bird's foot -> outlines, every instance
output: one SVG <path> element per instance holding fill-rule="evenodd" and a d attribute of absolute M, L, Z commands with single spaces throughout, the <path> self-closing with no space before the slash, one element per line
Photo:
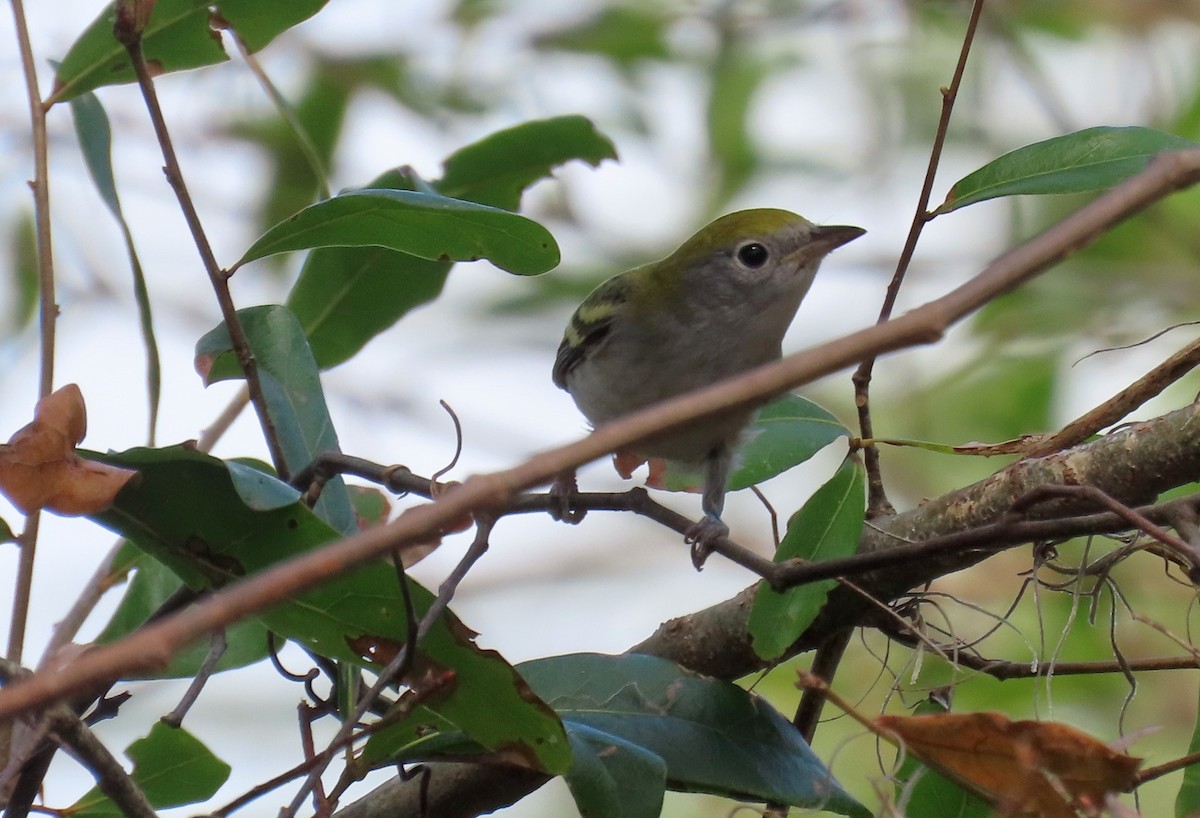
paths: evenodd
<path fill-rule="evenodd" d="M 720 539 L 728 536 L 730 530 L 719 518 L 708 516 L 688 529 L 685 535 L 685 543 L 691 547 L 691 555 L 693 564 L 697 571 L 702 570 L 707 559 L 714 549 L 716 544 Z"/>
<path fill-rule="evenodd" d="M 578 493 L 578 489 L 574 472 L 570 471 L 559 475 L 551 486 L 549 492 L 548 512 L 552 519 L 574 525 L 580 523 L 586 515 L 585 509 L 575 507 L 574 501 Z"/>

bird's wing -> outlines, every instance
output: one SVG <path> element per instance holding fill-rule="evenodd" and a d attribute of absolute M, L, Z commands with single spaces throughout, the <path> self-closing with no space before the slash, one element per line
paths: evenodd
<path fill-rule="evenodd" d="M 553 382 L 560 388 L 567 389 L 567 375 L 599 346 L 611 331 L 615 318 L 626 306 L 630 283 L 626 276 L 616 276 L 603 283 L 586 298 L 571 318 L 558 349 L 552 373 Z"/>

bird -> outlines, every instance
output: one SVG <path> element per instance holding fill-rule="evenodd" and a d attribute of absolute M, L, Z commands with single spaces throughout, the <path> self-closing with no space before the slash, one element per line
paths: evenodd
<path fill-rule="evenodd" d="M 653 404 L 715 383 L 781 358 L 783 339 L 825 256 L 865 233 L 863 228 L 844 225 L 819 226 L 792 212 L 772 207 L 731 212 L 703 227 L 666 258 L 618 274 L 601 283 L 576 309 L 566 328 L 551 371 L 554 384 L 567 391 L 593 428 Z M 718 539 L 730 533 L 721 519 L 728 480 L 741 433 L 752 417 L 752 410 L 740 410 L 711 417 L 642 442 L 631 453 L 639 459 L 660 459 L 702 471 L 702 519 L 685 534 L 698 567 Z M 553 489 L 564 503 L 558 516 L 576 522 L 583 514 L 569 515 L 569 495 L 576 490 L 571 474 Z"/>

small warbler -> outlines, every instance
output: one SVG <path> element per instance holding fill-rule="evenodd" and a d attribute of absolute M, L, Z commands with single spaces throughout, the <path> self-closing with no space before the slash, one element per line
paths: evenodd
<path fill-rule="evenodd" d="M 793 213 L 777 209 L 755 209 L 731 213 L 707 225 L 666 258 L 619 274 L 602 283 L 579 306 L 566 329 L 553 366 L 553 383 L 569 392 L 582 413 L 596 426 L 659 401 L 700 388 L 781 358 L 781 342 L 825 255 L 866 232 L 854 226 L 818 226 Z M 686 533 L 699 565 L 717 538 L 729 533 L 720 519 L 735 447 L 752 413 L 742 411 L 713 417 L 641 443 L 634 454 L 641 458 L 657 458 L 703 468 L 702 520 Z"/>

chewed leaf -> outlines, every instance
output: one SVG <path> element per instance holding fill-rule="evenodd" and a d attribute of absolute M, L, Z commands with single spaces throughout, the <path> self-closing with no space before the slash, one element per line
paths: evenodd
<path fill-rule="evenodd" d="M 157 722 L 151 729 L 149 734 L 133 742 L 126 750 L 126 755 L 134 762 L 130 780 L 140 789 L 151 806 L 161 809 L 197 803 L 210 798 L 227 780 L 231 770 L 230 766 L 214 755 L 207 747 L 185 730 Z M 81 798 L 66 814 L 88 818 L 111 818 L 122 813 L 116 804 L 96 787 Z M 187 775 L 179 774 L 186 768 Z"/>
<path fill-rule="evenodd" d="M 1003 196 L 1092 192 L 1109 188 L 1142 171 L 1154 155 L 1162 152 L 1197 147 L 1197 143 L 1164 132 L 1142 127 L 1096 127 L 1054 138 L 1020 148 L 1002 156 L 963 178 L 952 187 L 944 203 L 933 212 L 943 214 L 968 205 Z"/>

